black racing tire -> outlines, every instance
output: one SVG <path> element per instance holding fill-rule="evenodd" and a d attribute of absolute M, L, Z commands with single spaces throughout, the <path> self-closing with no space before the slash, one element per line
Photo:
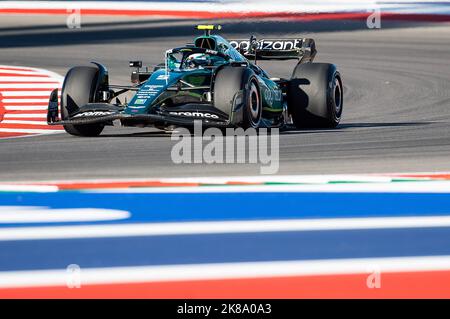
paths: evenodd
<path fill-rule="evenodd" d="M 97 67 L 89 66 L 78 66 L 70 69 L 67 74 L 64 81 L 61 96 L 61 115 L 63 120 L 68 119 L 70 116 L 78 111 L 80 107 L 88 103 L 95 102 L 95 93 L 98 75 L 99 71 Z M 66 132 L 72 135 L 91 137 L 98 136 L 104 129 L 104 124 L 93 124 L 77 125 L 67 124 L 63 126 Z"/>
<path fill-rule="evenodd" d="M 214 85 L 214 106 L 226 114 L 231 115 L 233 108 L 233 101 L 237 93 L 242 90 L 244 104 L 242 112 L 242 117 L 241 126 L 244 128 L 258 128 L 260 125 L 262 113 L 262 101 L 257 79 L 253 72 L 249 69 L 245 67 L 224 67 L 216 74 Z"/>
<path fill-rule="evenodd" d="M 297 65 L 293 72 L 288 91 L 288 107 L 294 123 L 297 128 L 335 128 L 339 123 L 342 115 L 343 107 L 343 86 L 341 76 L 335 65 L 326 63 L 307 63 Z"/>

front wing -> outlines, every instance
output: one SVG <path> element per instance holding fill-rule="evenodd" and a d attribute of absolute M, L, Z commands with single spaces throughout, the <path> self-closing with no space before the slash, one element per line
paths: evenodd
<path fill-rule="evenodd" d="M 123 124 L 128 126 L 139 125 L 156 125 L 154 124 L 164 125 L 193 126 L 195 122 L 200 120 L 204 126 L 215 127 L 227 127 L 232 126 L 227 118 L 222 115 L 214 115 L 214 117 L 205 117 L 208 113 L 201 111 L 195 111 L 203 106 L 198 105 L 186 104 L 186 109 L 194 111 L 187 112 L 181 108 L 177 108 L 178 112 L 159 112 L 159 114 L 131 114 L 125 113 L 124 109 L 112 104 L 104 103 L 91 103 L 81 107 L 79 112 L 72 114 L 69 118 L 62 120 L 60 116 L 61 112 L 58 109 L 58 96 L 57 89 L 51 93 L 48 108 L 47 119 L 48 125 L 83 125 L 101 123 L 107 125 L 116 120 L 120 120 Z"/>

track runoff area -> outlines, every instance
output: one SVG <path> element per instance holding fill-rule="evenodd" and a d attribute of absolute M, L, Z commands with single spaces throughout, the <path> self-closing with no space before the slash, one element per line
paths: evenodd
<path fill-rule="evenodd" d="M 245 177 L 233 178 L 196 178 L 144 180 L 99 180 L 0 184 L 0 298 L 240 298 L 417 298 L 450 297 L 450 173 L 422 174 Z"/>
<path fill-rule="evenodd" d="M 409 297 L 450 297 L 450 174 L 427 174 L 247 177 L 233 178 L 207 178 L 143 180 L 100 180 L 21 183 L 0 183 L 0 298 L 44 297 L 67 298 L 123 297 L 148 298 L 231 298 L 366 297 L 372 298 Z M 6 138 L 63 132 L 62 128 L 46 126 L 46 106 L 50 90 L 61 87 L 62 77 L 47 70 L 13 66 L 0 66 L 0 137 Z"/>

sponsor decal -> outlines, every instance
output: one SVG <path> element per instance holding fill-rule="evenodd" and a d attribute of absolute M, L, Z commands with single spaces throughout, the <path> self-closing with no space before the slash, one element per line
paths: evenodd
<path fill-rule="evenodd" d="M 264 96 L 266 101 L 270 106 L 273 105 L 273 98 L 272 91 L 269 89 L 265 89 L 264 92 Z"/>
<path fill-rule="evenodd" d="M 274 101 L 281 101 L 282 97 L 282 94 L 280 90 L 276 90 L 266 89 L 264 91 L 264 97 L 266 101 L 269 105 L 273 105 Z"/>
<path fill-rule="evenodd" d="M 156 79 L 157 80 L 165 80 L 169 79 L 169 76 L 165 74 L 163 74 L 159 75 Z"/>
<path fill-rule="evenodd" d="M 163 85 L 145 85 L 137 94 L 137 98 L 140 99 L 146 99 L 151 98 L 160 93 L 161 91 L 164 87 Z"/>
<path fill-rule="evenodd" d="M 135 100 L 135 104 L 146 104 L 144 103 L 148 100 L 146 99 L 139 99 L 139 98 Z"/>
<path fill-rule="evenodd" d="M 257 42 L 257 50 L 291 50 L 300 49 L 302 44 L 302 39 L 278 40 L 273 40 L 263 39 L 258 41 Z M 250 40 L 233 40 L 229 42 L 233 48 L 238 49 L 240 47 L 244 49 L 244 51 L 248 51 L 250 47 Z"/>
<path fill-rule="evenodd" d="M 215 50 L 211 50 L 209 49 L 204 52 L 208 54 L 217 55 L 218 53 L 219 52 Z"/>
<path fill-rule="evenodd" d="M 149 99 L 152 100 L 158 95 L 160 94 L 165 86 L 161 85 L 147 84 L 148 85 L 144 85 L 136 95 L 136 100 L 135 98 L 134 102 L 129 105 L 129 108 L 144 108 L 147 103 L 149 102 Z M 160 75 L 160 77 L 164 77 L 166 75 Z"/>
<path fill-rule="evenodd" d="M 158 91 L 164 87 L 163 85 L 155 85 L 151 84 L 153 85 L 145 85 L 144 88 L 146 91 Z M 159 76 L 163 76 L 165 75 L 161 75 Z"/>
<path fill-rule="evenodd" d="M 180 112 L 173 111 L 169 112 L 170 115 L 183 116 L 190 117 L 205 118 L 218 119 L 219 117 L 219 116 L 214 114 L 201 112 L 190 112 L 184 111 Z"/>
<path fill-rule="evenodd" d="M 74 118 L 79 117 L 87 117 L 104 116 L 113 114 L 115 112 L 109 111 L 87 111 L 89 112 L 84 112 L 73 116 Z"/>

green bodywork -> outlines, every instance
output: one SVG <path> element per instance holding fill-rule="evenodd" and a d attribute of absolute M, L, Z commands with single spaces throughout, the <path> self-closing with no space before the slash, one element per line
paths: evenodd
<path fill-rule="evenodd" d="M 182 69 L 177 63 L 168 51 L 166 58 L 166 68 L 160 69 L 151 74 L 150 78 L 141 86 L 139 90 L 126 107 L 125 113 L 134 115 L 150 113 L 153 107 L 160 106 L 169 105 L 178 99 L 189 100 L 200 102 L 206 102 L 205 92 L 208 91 L 204 86 L 210 86 L 213 70 L 212 68 Z M 277 83 L 271 80 L 267 74 L 257 66 L 252 64 L 235 49 L 231 45 L 228 41 L 218 35 L 204 35 L 196 38 L 194 43 L 203 45 L 203 46 L 210 44 L 212 50 L 220 52 L 230 57 L 229 62 L 219 61 L 213 61 L 214 65 L 222 63 L 241 62 L 248 62 L 251 68 L 256 71 L 260 91 L 262 99 L 263 111 L 263 119 L 266 117 L 272 117 L 283 112 L 284 104 L 282 91 Z M 186 85 L 203 87 L 203 89 L 185 91 L 173 89 L 182 82 Z"/>

